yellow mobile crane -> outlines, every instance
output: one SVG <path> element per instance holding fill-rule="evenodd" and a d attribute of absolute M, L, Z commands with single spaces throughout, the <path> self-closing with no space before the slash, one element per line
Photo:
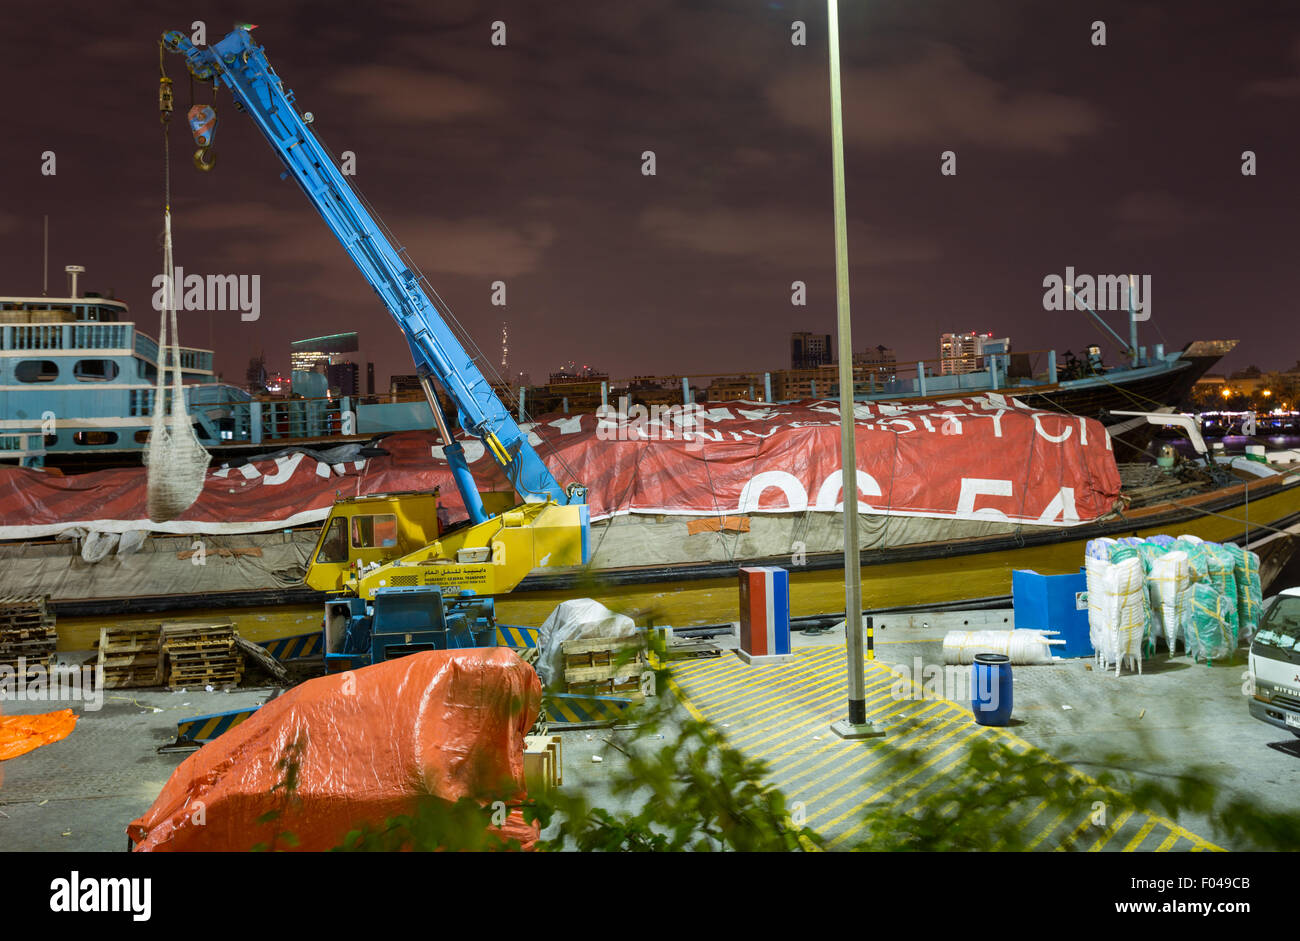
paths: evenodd
<path fill-rule="evenodd" d="M 382 660 L 393 653 L 436 647 L 492 645 L 496 642 L 492 596 L 509 591 L 535 566 L 578 566 L 588 561 L 589 519 L 585 488 L 575 483 L 563 488 L 537 454 L 430 296 L 438 297 L 403 251 L 398 251 L 309 128 L 311 112 L 299 114 L 260 47 L 241 26 L 214 45 L 198 48 L 178 30 L 163 35 L 165 49 L 183 54 L 193 77 L 229 88 L 237 109 L 248 114 L 311 202 L 377 294 L 407 339 L 456 484 L 469 515 L 468 524 L 442 533 L 437 518 L 438 493 L 398 493 L 343 499 L 334 504 L 314 551 L 305 581 L 313 588 L 336 593 L 349 615 L 343 623 L 326 620 L 326 657 L 339 653 Z M 451 433 L 439 401 L 438 386 L 455 405 L 460 427 L 476 436 L 513 485 L 514 493 L 480 492 L 470 472 L 462 448 Z M 211 144 L 216 115 L 208 114 L 202 133 L 201 148 Z M 195 162 L 209 170 L 211 160 Z"/>

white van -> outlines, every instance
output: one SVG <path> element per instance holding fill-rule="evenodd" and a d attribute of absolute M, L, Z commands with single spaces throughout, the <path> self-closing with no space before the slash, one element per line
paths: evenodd
<path fill-rule="evenodd" d="M 1277 595 L 1268 606 L 1260 621 L 1249 651 L 1249 667 L 1254 693 L 1249 705 L 1251 715 L 1263 721 L 1287 730 L 1300 738 L 1300 588 L 1290 588 Z"/>

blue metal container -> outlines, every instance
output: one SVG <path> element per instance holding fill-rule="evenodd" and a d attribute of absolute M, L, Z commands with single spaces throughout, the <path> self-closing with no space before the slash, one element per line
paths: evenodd
<path fill-rule="evenodd" d="M 1000 654 L 980 653 L 975 656 L 972 668 L 972 709 L 975 720 L 978 724 L 992 726 L 1005 726 L 1009 724 L 1013 708 L 1012 677 L 1009 657 Z"/>
<path fill-rule="evenodd" d="M 1053 656 L 1064 658 L 1092 657 L 1094 653 L 1089 631 L 1086 592 L 1086 577 L 1083 572 L 1061 575 L 1043 575 L 1030 570 L 1015 570 L 1012 576 L 1012 589 L 1015 629 L 1057 630 L 1059 639 L 1066 643 L 1052 648 Z"/>

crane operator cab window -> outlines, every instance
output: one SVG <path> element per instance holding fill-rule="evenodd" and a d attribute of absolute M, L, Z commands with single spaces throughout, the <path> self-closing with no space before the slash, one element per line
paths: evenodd
<path fill-rule="evenodd" d="M 348 561 L 348 547 L 346 521 L 343 517 L 336 517 L 330 521 L 329 528 L 321 544 L 321 548 L 316 561 L 320 563 L 342 563 Z"/>
<path fill-rule="evenodd" d="M 393 513 L 382 515 L 360 515 L 352 517 L 352 533 L 351 540 L 353 548 L 389 548 L 397 545 L 397 518 Z"/>

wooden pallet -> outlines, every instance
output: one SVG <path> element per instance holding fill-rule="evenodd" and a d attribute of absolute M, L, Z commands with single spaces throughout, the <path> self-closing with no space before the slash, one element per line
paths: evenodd
<path fill-rule="evenodd" d="M 609 664 L 619 659 L 629 662 L 634 661 L 645 662 L 645 641 L 643 637 L 603 638 L 579 639 L 565 642 L 562 646 L 565 667 L 593 666 Z"/>
<path fill-rule="evenodd" d="M 46 596 L 38 597 L 10 597 L 0 598 L 0 656 L 4 656 L 7 646 L 37 642 L 53 644 L 56 638 L 55 617 L 48 608 Z"/>
<path fill-rule="evenodd" d="M 721 648 L 712 643 L 700 641 L 675 641 L 666 646 L 666 655 L 668 660 L 679 660 L 713 658 L 718 658 L 721 654 Z"/>
<path fill-rule="evenodd" d="M 184 686 L 207 685 L 236 685 L 242 677 L 243 657 L 236 643 L 236 636 L 233 621 L 189 621 L 163 622 L 160 633 L 162 650 L 169 687 L 174 688 Z"/>
<path fill-rule="evenodd" d="M 43 673 L 47 678 L 52 674 L 55 656 L 51 653 L 41 657 L 11 658 L 0 656 L 0 668 L 17 679 L 19 672 L 19 659 L 23 661 L 23 682 L 33 679 L 39 674 Z"/>
<path fill-rule="evenodd" d="M 167 646 L 175 646 L 222 641 L 232 642 L 235 631 L 234 622 L 227 620 L 220 621 L 175 621 L 163 622 L 161 626 L 162 643 Z"/>
<path fill-rule="evenodd" d="M 7 596 L 0 599 L 0 630 L 12 626 L 23 626 L 35 623 L 53 622 L 53 616 L 48 607 L 48 596 Z"/>
<path fill-rule="evenodd" d="M 570 693 L 640 697 L 642 693 L 641 675 L 649 669 L 645 641 L 642 637 L 626 638 L 593 638 L 570 641 L 562 645 L 565 691 Z"/>
<path fill-rule="evenodd" d="M 541 792 L 562 785 L 562 742 L 560 736 L 542 735 L 527 735 L 525 739 L 524 762 L 524 772 L 526 788 L 530 793 Z"/>
<path fill-rule="evenodd" d="M 104 687 L 113 689 L 136 688 L 162 685 L 163 665 L 160 628 L 157 624 L 146 627 L 103 627 L 97 645 L 97 665 Z"/>
<path fill-rule="evenodd" d="M 232 641 L 227 643 L 195 644 L 179 646 L 167 646 L 165 649 L 169 660 L 174 663 L 201 662 L 232 659 L 236 657 L 237 647 Z"/>
<path fill-rule="evenodd" d="M 117 628 L 107 627 L 101 628 L 98 649 L 108 652 L 159 651 L 162 642 L 160 626 L 155 624 L 147 627 L 121 627 Z"/>
<path fill-rule="evenodd" d="M 237 686 L 242 678 L 242 668 L 236 669 L 223 668 L 210 670 L 178 671 L 174 670 L 167 673 L 167 686 L 172 689 L 183 688 L 204 687 L 210 685 L 216 687 Z"/>

